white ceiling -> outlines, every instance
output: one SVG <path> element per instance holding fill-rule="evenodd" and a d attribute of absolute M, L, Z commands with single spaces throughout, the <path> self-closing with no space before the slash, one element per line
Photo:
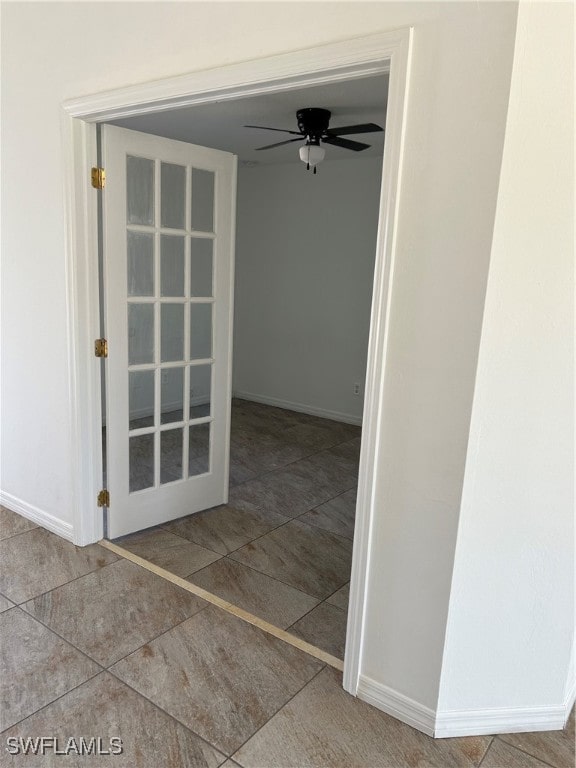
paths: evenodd
<path fill-rule="evenodd" d="M 114 121 L 115 125 L 213 148 L 233 152 L 245 164 L 275 164 L 299 162 L 298 149 L 301 145 L 297 143 L 262 152 L 254 151 L 258 147 L 295 137 L 277 132 L 244 128 L 245 124 L 261 125 L 298 131 L 295 112 L 300 108 L 319 107 L 332 111 L 330 128 L 347 125 L 370 122 L 385 126 L 388 76 L 382 76 L 359 79 L 295 90 L 156 113 Z M 348 135 L 344 137 L 370 144 L 371 148 L 358 153 L 325 144 L 326 160 L 382 155 L 385 133 Z"/>

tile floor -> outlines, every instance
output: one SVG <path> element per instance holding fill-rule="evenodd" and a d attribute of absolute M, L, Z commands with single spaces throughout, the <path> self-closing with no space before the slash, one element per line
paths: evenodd
<path fill-rule="evenodd" d="M 236 399 L 232 406 L 230 496 L 228 504 L 117 540 L 118 545 L 186 579 L 314 645 L 342 659 L 344 650 L 358 471 L 360 427 Z"/>
<path fill-rule="evenodd" d="M 574 714 L 566 731 L 434 740 L 344 693 L 340 673 L 296 649 L 99 546 L 80 549 L 0 507 L 0 542 L 3 567 L 0 576 L 0 663 L 1 725 L 0 764 L 17 768 L 52 767 L 143 768 L 457 768 L 574 768 Z M 122 739 L 123 754 L 103 756 L 9 755 L 7 738 L 58 737 L 60 749 L 71 738 L 101 738 L 105 748 L 113 736 Z M 346 589 L 340 589 L 319 606 L 325 613 L 346 599 Z M 234 569 L 239 563 L 224 557 L 213 564 Z"/>

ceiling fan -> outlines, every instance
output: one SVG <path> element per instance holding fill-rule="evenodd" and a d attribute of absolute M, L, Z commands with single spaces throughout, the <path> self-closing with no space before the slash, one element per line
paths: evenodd
<path fill-rule="evenodd" d="M 276 131 L 291 134 L 298 137 L 257 148 L 257 151 L 267 150 L 305 139 L 305 144 L 300 147 L 300 159 L 307 164 L 307 169 L 313 168 L 316 174 L 316 165 L 324 159 L 325 151 L 321 144 L 326 144 L 354 151 L 362 151 L 369 148 L 368 144 L 341 138 L 341 136 L 361 133 L 382 132 L 383 128 L 377 124 L 369 123 L 339 127 L 330 130 L 329 125 L 331 114 L 329 110 L 318 108 L 307 108 L 296 111 L 298 131 L 274 128 L 264 126 L 248 125 L 243 127 Z"/>

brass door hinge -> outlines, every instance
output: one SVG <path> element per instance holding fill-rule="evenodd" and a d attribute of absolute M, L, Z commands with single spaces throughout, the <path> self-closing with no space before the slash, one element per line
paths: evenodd
<path fill-rule="evenodd" d="M 97 503 L 98 507 L 110 507 L 110 495 L 108 490 L 101 490 L 98 495 L 97 499 Z"/>
<path fill-rule="evenodd" d="M 99 167 L 92 167 L 91 172 L 91 181 L 92 187 L 102 190 L 105 186 L 105 181 L 106 175 L 104 169 Z"/>
<path fill-rule="evenodd" d="M 108 344 L 106 339 L 101 338 L 95 340 L 95 356 L 99 358 L 108 358 Z"/>

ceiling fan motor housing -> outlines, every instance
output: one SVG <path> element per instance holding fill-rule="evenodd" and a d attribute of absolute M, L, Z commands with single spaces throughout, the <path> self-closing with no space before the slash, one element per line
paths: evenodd
<path fill-rule="evenodd" d="M 325 134 L 328 129 L 331 112 L 325 109 L 315 108 L 305 108 L 297 111 L 297 120 L 299 129 L 306 137 L 312 143 L 318 144 L 321 137 Z"/>

